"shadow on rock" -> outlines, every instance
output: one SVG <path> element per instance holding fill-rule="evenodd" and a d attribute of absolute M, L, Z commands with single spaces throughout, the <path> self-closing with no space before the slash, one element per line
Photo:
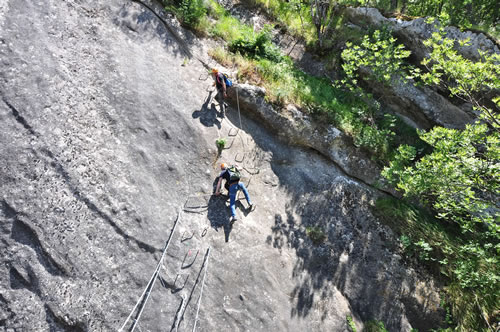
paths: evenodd
<path fill-rule="evenodd" d="M 225 242 L 229 242 L 229 236 L 232 230 L 232 226 L 229 222 L 230 218 L 230 212 L 229 207 L 225 204 L 230 198 L 226 195 L 222 194 L 218 196 L 212 195 L 209 200 L 208 205 L 208 211 L 207 216 L 210 222 L 210 226 L 217 232 L 222 228 L 224 230 Z M 245 211 L 245 209 L 243 205 L 240 201 L 236 201 L 235 205 L 237 210 L 239 209 Z M 238 221 L 235 222 L 238 223 Z"/>
<path fill-rule="evenodd" d="M 277 183 L 283 191 L 287 192 L 289 200 L 283 213 L 275 214 L 275 223 L 267 240 L 268 244 L 279 250 L 283 249 L 295 251 L 296 257 L 291 276 L 295 284 L 290 295 L 293 299 L 293 307 L 289 316 L 304 318 L 314 313 L 324 320 L 331 319 L 334 315 L 328 303 L 340 295 L 350 308 L 353 317 L 359 321 L 378 320 L 383 322 L 389 331 L 404 331 L 409 325 L 423 331 L 441 324 L 444 312 L 439 308 L 439 295 L 429 291 L 428 300 L 422 301 L 418 296 L 419 288 L 433 287 L 431 283 L 427 283 L 417 274 L 406 268 L 397 247 L 394 234 L 380 223 L 372 213 L 371 199 L 376 196 L 369 188 L 348 178 L 330 162 L 311 151 L 277 143 L 261 125 L 261 120 L 254 121 L 242 114 L 242 126 L 259 148 L 273 157 L 270 161 L 269 181 Z M 259 167 L 268 161 L 262 156 L 247 154 L 244 163 L 253 167 Z M 236 109 L 230 108 L 226 115 L 230 123 L 239 124 L 239 115 Z M 309 164 L 312 156 L 317 161 L 313 167 Z M 267 187 L 261 187 L 263 195 Z"/>
<path fill-rule="evenodd" d="M 113 20 L 114 23 L 125 31 L 139 33 L 149 32 L 154 34 L 162 40 L 164 44 L 173 54 L 186 56 L 192 58 L 191 46 L 196 42 L 196 36 L 190 32 L 175 26 L 166 15 L 160 3 L 150 3 L 147 1 L 133 0 L 132 2 L 137 4 L 135 6 L 128 3 L 121 8 Z"/>
<path fill-rule="evenodd" d="M 223 112 L 218 112 L 214 103 L 211 103 L 210 108 L 208 106 L 211 100 L 212 90 L 207 97 L 200 110 L 193 112 L 192 116 L 194 119 L 198 118 L 200 119 L 200 123 L 207 127 L 217 126 L 218 129 L 221 129 L 221 122 L 218 118 L 223 118 Z"/>
<path fill-rule="evenodd" d="M 229 223 L 230 214 L 227 206 L 226 205 L 226 201 L 228 200 L 228 196 L 224 195 L 220 195 L 218 196 L 212 195 L 208 202 L 208 208 L 207 217 L 210 222 L 210 226 L 217 232 L 222 228 L 224 230 L 225 240 L 227 243 L 229 239 L 229 234 L 231 230 Z"/>
<path fill-rule="evenodd" d="M 385 230 L 377 225 L 366 204 L 360 198 L 363 190 L 358 187 L 339 183 L 324 191 L 295 198 L 286 210 L 286 216 L 275 214 L 275 224 L 272 228 L 273 235 L 268 237 L 267 243 L 278 249 L 287 247 L 295 250 L 297 257 L 292 274 L 296 284 L 291 294 L 294 299 L 295 305 L 291 312 L 291 317 L 306 317 L 313 311 L 321 310 L 321 319 L 327 319 L 328 309 L 317 307 L 324 301 L 335 297 L 331 284 L 348 300 L 354 316 L 361 321 L 376 319 L 383 321 L 388 331 L 400 331 L 405 329 L 405 324 L 401 317 L 406 316 L 411 325 L 419 330 L 425 331 L 440 324 L 443 312 L 437 309 L 433 298 L 428 294 L 429 301 L 420 304 L 411 294 L 417 292 L 418 277 L 406 272 L 404 267 L 399 262 L 399 256 L 394 254 L 395 248 Z"/>

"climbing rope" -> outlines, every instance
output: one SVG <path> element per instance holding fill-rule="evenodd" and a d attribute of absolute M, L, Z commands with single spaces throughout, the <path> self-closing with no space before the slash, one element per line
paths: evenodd
<path fill-rule="evenodd" d="M 177 225 L 180 221 L 181 213 L 179 209 L 178 215 L 164 249 L 161 257 L 148 283 L 129 315 L 118 331 L 123 331 L 129 321 L 140 305 L 139 311 L 130 330 L 133 331 L 136 327 L 141 331 L 139 321 L 148 300 L 151 296 L 155 283 L 160 273 L 161 267 L 165 268 L 163 264 L 163 261 Z M 140 0 L 130 0 L 140 4 L 145 7 L 157 17 L 176 40 L 181 49 L 189 58 L 193 58 L 197 60 L 208 70 L 212 67 L 197 56 L 192 54 L 188 46 L 182 39 L 156 11 Z M 210 251 L 210 246 L 206 254 L 206 264 L 198 302 L 194 325 L 192 331 L 195 332 L 197 325 L 201 302 L 206 276 L 208 269 L 208 262 Z M 236 128 L 232 123 L 228 121 L 231 127 L 237 129 L 235 136 L 239 136 L 243 145 L 243 161 L 246 154 L 245 150 L 246 146 L 245 141 L 241 135 L 239 130 L 243 130 L 241 116 L 239 101 L 238 89 L 236 89 L 238 115 L 240 128 Z M 197 195 L 189 196 L 184 205 L 183 210 L 186 212 L 195 212 L 186 210 L 187 201 L 191 198 L 196 197 L 208 197 L 212 194 Z M 184 297 L 178 315 L 183 314 L 187 304 Z M 176 317 L 176 323 L 175 328 L 177 332 L 182 317 Z M 243 167 L 251 176 L 259 173 L 259 170 L 255 173 L 250 172 L 247 168 Z M 202 237 L 206 235 L 207 229 L 206 227 L 201 234 Z M 234 138 L 230 145 L 225 149 L 230 149 L 234 142 Z M 225 113 L 225 107 L 222 101 L 222 112 Z M 220 131 L 217 130 L 218 137 L 220 140 Z M 247 187 L 252 179 L 250 178 Z M 205 206 L 200 206 L 200 208 L 205 208 Z M 207 75 L 206 80 L 209 75 Z M 164 282 L 160 279 L 162 283 Z"/>
<path fill-rule="evenodd" d="M 241 116 L 239 104 L 239 100 L 238 89 L 236 89 L 237 103 L 238 114 L 239 116 L 240 130 L 243 130 L 241 118 Z"/>
<path fill-rule="evenodd" d="M 146 303 L 150 295 L 154 285 L 159 273 L 159 271 L 163 263 L 163 260 L 173 235 L 176 227 L 180 219 L 181 211 L 179 211 L 175 222 L 172 230 L 166 243 L 160 259 L 156 267 L 154 272 L 147 285 L 140 297 L 127 318 L 123 324 L 118 331 L 121 332 L 123 330 L 144 297 L 147 291 L 148 293 L 146 299 L 142 303 L 140 310 L 137 317 L 134 321 L 134 323 L 131 328 L 131 331 L 133 331 L 137 325 L 141 316 Z"/>
<path fill-rule="evenodd" d="M 194 322 L 194 324 L 192 332 L 195 332 L 198 319 L 199 311 L 200 308 L 203 291 L 206 276 L 208 268 L 209 257 L 210 253 L 210 246 L 207 250 L 206 257 L 206 263 L 204 275 L 202 282 L 198 304 Z"/>

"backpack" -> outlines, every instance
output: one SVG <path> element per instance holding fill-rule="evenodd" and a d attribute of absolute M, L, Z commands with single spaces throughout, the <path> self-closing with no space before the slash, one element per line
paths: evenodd
<path fill-rule="evenodd" d="M 233 84 L 231 80 L 230 80 L 226 74 L 221 74 L 223 75 L 226 86 L 227 87 L 231 87 Z"/>
<path fill-rule="evenodd" d="M 235 182 L 240 180 L 241 179 L 241 175 L 240 172 L 237 167 L 233 165 L 229 169 L 228 167 L 228 171 L 230 176 L 230 182 Z"/>

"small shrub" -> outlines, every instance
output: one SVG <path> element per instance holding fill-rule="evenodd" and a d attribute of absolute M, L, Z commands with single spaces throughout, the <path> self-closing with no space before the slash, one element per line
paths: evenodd
<path fill-rule="evenodd" d="M 410 237 L 406 235 L 402 234 L 399 239 L 401 244 L 403 248 L 404 253 L 408 256 L 411 256 L 413 253 L 413 243 Z"/>
<path fill-rule="evenodd" d="M 239 53 L 255 58 L 263 58 L 268 59 L 274 62 L 280 62 L 284 59 L 279 49 L 271 43 L 270 27 L 266 26 L 262 31 L 257 34 L 248 34 L 244 36 L 238 38 L 230 43 L 229 50 L 235 53 Z"/>
<path fill-rule="evenodd" d="M 219 151 L 219 152 L 223 150 L 226 144 L 226 140 L 225 138 L 221 138 L 216 140 L 216 145 Z"/>
<path fill-rule="evenodd" d="M 203 0 L 183 0 L 180 5 L 177 11 L 180 17 L 182 24 L 186 26 L 191 28 L 195 27 L 206 14 L 206 9 L 204 5 Z"/>
<path fill-rule="evenodd" d="M 352 316 L 348 315 L 346 315 L 346 319 L 347 325 L 350 331 L 351 332 L 357 332 L 355 324 L 353 320 Z"/>
<path fill-rule="evenodd" d="M 414 243 L 416 250 L 418 254 L 418 258 L 422 261 L 426 262 L 427 261 L 434 261 L 435 259 L 431 257 L 431 255 L 433 250 L 430 244 L 425 241 L 421 239 L 421 240 L 415 243 Z"/>
<path fill-rule="evenodd" d="M 318 245 L 322 243 L 323 243 L 326 238 L 326 236 L 324 232 L 320 227 L 316 226 L 312 227 L 307 227 L 306 229 L 306 233 L 309 237 L 313 243 L 313 244 Z"/>
<path fill-rule="evenodd" d="M 385 327 L 384 323 L 380 321 L 375 320 L 371 320 L 367 322 L 366 322 L 364 326 L 363 332 L 388 332 L 388 331 Z"/>

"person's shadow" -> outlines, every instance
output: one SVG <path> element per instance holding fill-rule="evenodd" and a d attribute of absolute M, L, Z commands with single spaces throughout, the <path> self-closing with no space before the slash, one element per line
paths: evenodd
<path fill-rule="evenodd" d="M 192 116 L 194 119 L 199 118 L 202 124 L 207 127 L 211 127 L 215 125 L 219 130 L 221 127 L 221 122 L 218 118 L 223 118 L 223 111 L 218 112 L 216 107 L 214 103 L 212 102 L 209 109 L 208 105 L 212 99 L 211 95 L 212 95 L 213 91 L 210 91 L 204 103 L 202 104 L 201 109 L 193 112 Z"/>
<path fill-rule="evenodd" d="M 230 214 L 228 206 L 226 206 L 226 202 L 230 198 L 226 195 L 222 194 L 218 196 L 215 195 L 215 191 L 216 187 L 219 177 L 216 177 L 213 183 L 213 194 L 210 198 L 208 202 L 208 206 L 207 217 L 210 222 L 210 226 L 218 232 L 221 227 L 224 231 L 225 238 L 225 242 L 228 242 L 230 233 L 232 228 L 229 222 Z M 224 190 L 224 188 L 221 189 Z"/>

